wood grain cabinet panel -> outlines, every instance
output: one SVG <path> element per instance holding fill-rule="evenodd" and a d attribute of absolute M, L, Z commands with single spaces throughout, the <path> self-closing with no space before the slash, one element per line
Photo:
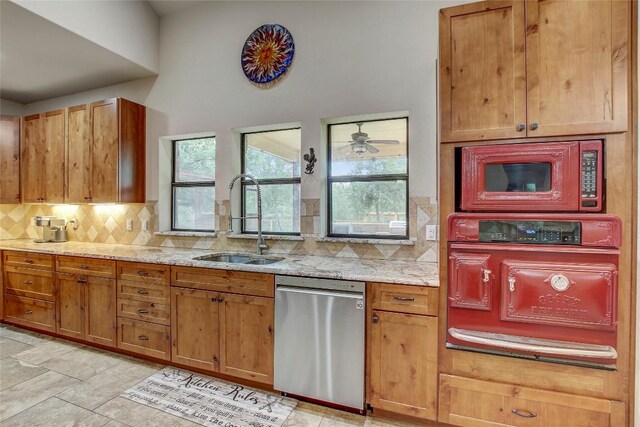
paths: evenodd
<path fill-rule="evenodd" d="M 43 270 L 53 270 L 54 263 L 54 259 L 53 255 L 35 253 L 12 251 L 3 251 L 3 261 L 5 266 L 12 266 Z"/>
<path fill-rule="evenodd" d="M 136 353 L 163 360 L 170 360 L 171 356 L 170 327 L 146 322 L 142 322 L 124 318 L 118 318 L 118 348 Z"/>
<path fill-rule="evenodd" d="M 381 310 L 417 314 L 436 316 L 438 308 L 438 289 L 424 286 L 410 286 L 382 283 L 372 283 L 373 291 L 371 297 L 372 308 Z"/>
<path fill-rule="evenodd" d="M 117 283 L 118 291 L 117 295 L 119 299 L 123 299 L 167 305 L 170 305 L 170 289 L 168 286 L 123 280 L 119 279 Z"/>
<path fill-rule="evenodd" d="M 48 271 L 27 269 L 20 267 L 7 266 L 4 271 L 5 281 L 4 292 L 9 294 L 52 301 L 55 301 L 56 293 L 54 279 L 54 273 Z"/>
<path fill-rule="evenodd" d="M 79 276 L 57 274 L 58 299 L 56 309 L 56 332 L 61 335 L 67 336 L 79 339 L 84 339 L 85 335 L 85 325 L 86 285 L 86 278 Z"/>
<path fill-rule="evenodd" d="M 55 319 L 56 315 L 55 310 L 55 303 L 48 301 L 12 295 L 4 293 L 4 300 L 5 320 L 17 324 L 30 327 L 38 330 L 50 332 L 55 332 L 56 328 Z"/>
<path fill-rule="evenodd" d="M 274 345 L 273 317 L 274 313 L 274 302 L 272 298 L 227 294 L 220 294 L 221 301 L 220 316 L 220 373 L 273 385 Z"/>
<path fill-rule="evenodd" d="M 151 302 L 144 302 L 119 298 L 117 306 L 117 312 L 118 316 L 166 325 L 170 325 L 170 306 Z"/>
<path fill-rule="evenodd" d="M 274 297 L 275 281 L 275 277 L 273 274 L 233 271 L 219 269 L 197 268 L 191 267 L 171 266 L 171 284 L 175 286 L 208 290 L 215 291 L 270 297 Z"/>
<path fill-rule="evenodd" d="M 90 112 L 87 104 L 74 106 L 67 109 L 68 136 L 67 141 L 67 174 L 66 199 L 67 203 L 86 203 L 92 201 L 92 151 L 89 138 Z"/>
<path fill-rule="evenodd" d="M 123 280 L 148 283 L 149 284 L 157 284 L 169 286 L 170 281 L 170 265 L 165 265 L 118 261 L 117 266 L 117 272 L 118 280 Z"/>
<path fill-rule="evenodd" d="M 67 256 L 56 256 L 56 271 L 64 273 L 77 274 L 92 276 L 111 278 L 116 278 L 116 262 L 112 260 L 79 257 Z"/>
<path fill-rule="evenodd" d="M 0 203 L 13 204 L 20 203 L 20 117 L 0 116 Z"/>

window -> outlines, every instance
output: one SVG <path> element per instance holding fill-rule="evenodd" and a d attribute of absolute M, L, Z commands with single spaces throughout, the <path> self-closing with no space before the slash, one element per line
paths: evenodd
<path fill-rule="evenodd" d="M 215 172 L 216 146 L 214 137 L 173 140 L 172 187 L 172 230 L 181 231 L 214 231 L 215 183 Z"/>
<path fill-rule="evenodd" d="M 250 175 L 258 179 L 260 185 L 262 204 L 262 231 L 271 234 L 300 234 L 300 186 L 301 148 L 301 132 L 300 128 L 282 130 L 247 133 L 242 134 L 242 172 Z M 242 180 L 242 216 L 257 216 L 257 198 L 256 187 L 249 180 Z M 242 233 L 257 233 L 257 219 L 248 218 L 242 221 Z"/>
<path fill-rule="evenodd" d="M 407 160 L 408 126 L 408 118 L 393 119 L 334 124 L 328 126 L 329 145 L 328 156 L 328 235 L 342 237 L 392 238 L 408 238 L 408 164 Z"/>

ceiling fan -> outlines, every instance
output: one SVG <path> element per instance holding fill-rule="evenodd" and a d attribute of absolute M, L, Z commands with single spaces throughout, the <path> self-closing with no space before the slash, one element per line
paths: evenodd
<path fill-rule="evenodd" d="M 352 134 L 351 135 L 352 141 L 334 141 L 337 143 L 346 143 L 347 145 L 337 148 L 335 151 L 345 150 L 350 148 L 356 154 L 360 155 L 367 151 L 372 154 L 377 154 L 380 150 L 371 144 L 399 144 L 398 140 L 371 140 L 366 132 L 362 132 L 361 128 L 364 123 L 355 123 L 358 127 L 358 131 Z"/>

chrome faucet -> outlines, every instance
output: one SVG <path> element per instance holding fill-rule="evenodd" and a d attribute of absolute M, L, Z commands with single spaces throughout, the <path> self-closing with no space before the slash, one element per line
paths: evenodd
<path fill-rule="evenodd" d="M 262 255 L 264 250 L 268 249 L 268 246 L 265 242 L 262 236 L 262 219 L 261 192 L 258 180 L 249 174 L 237 174 L 231 181 L 229 185 L 229 214 L 228 218 L 229 224 L 229 233 L 233 233 L 233 219 L 257 219 L 258 226 L 257 254 Z M 241 178 L 244 178 L 250 180 L 255 184 L 257 193 L 257 216 L 247 216 L 233 217 L 231 212 L 232 208 L 232 191 L 235 181 Z"/>

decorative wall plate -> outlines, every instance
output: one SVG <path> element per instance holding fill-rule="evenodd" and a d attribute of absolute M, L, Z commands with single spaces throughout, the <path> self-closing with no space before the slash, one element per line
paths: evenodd
<path fill-rule="evenodd" d="M 247 39 L 242 50 L 241 62 L 244 73 L 248 79 L 257 84 L 265 84 L 273 82 L 285 74 L 291 65 L 294 55 L 294 42 L 291 33 L 284 27 L 278 24 L 266 24 L 257 28 Z"/>

